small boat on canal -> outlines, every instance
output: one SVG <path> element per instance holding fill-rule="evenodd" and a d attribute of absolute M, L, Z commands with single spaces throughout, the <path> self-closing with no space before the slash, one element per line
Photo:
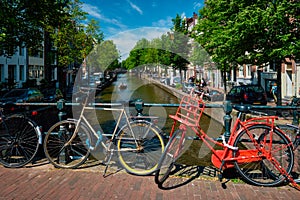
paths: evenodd
<path fill-rule="evenodd" d="M 119 89 L 121 89 L 122 90 L 127 88 L 127 84 L 122 83 L 119 85 Z"/>

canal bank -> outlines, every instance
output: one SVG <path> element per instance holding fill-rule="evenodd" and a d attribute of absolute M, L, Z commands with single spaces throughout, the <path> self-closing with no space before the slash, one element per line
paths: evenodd
<path fill-rule="evenodd" d="M 225 115 L 224 109 L 222 108 L 223 102 L 215 102 L 212 104 L 213 103 L 209 103 L 207 104 L 207 108 L 205 108 L 204 113 L 212 119 L 215 120 L 221 124 L 224 125 L 224 120 L 223 118 Z M 180 90 L 166 85 L 161 83 L 157 80 L 155 80 L 146 76 L 142 77 L 146 79 L 151 83 L 154 84 L 158 87 L 175 96 L 179 99 L 188 94 Z M 208 108 L 208 107 L 210 107 L 212 108 Z"/>
<path fill-rule="evenodd" d="M 207 103 L 206 106 L 207 106 L 204 111 L 205 114 L 211 118 L 211 119 L 216 121 L 224 127 L 224 119 L 225 113 L 223 108 L 219 108 L 223 106 L 223 102 L 215 102 L 211 103 Z M 149 82 L 154 84 L 167 92 L 174 95 L 175 96 L 180 99 L 185 95 L 187 95 L 187 94 L 178 89 L 168 86 L 159 82 L 159 81 L 146 77 L 145 77 Z M 293 169 L 293 173 L 299 174 L 300 172 L 300 165 L 299 158 L 300 154 L 300 150 L 299 148 L 294 151 L 295 155 L 295 160 Z M 286 119 L 282 117 L 279 117 L 275 122 L 275 124 L 291 124 L 293 120 L 289 119 Z M 232 118 L 232 122 L 231 127 L 234 122 L 236 117 L 237 112 L 236 110 L 232 110 L 231 116 Z M 210 136 L 218 137 L 216 133 L 209 133 Z M 275 105 L 272 104 L 274 103 L 268 103 L 268 106 L 274 106 L 275 110 L 276 110 Z M 262 110 L 263 113 L 266 110 Z M 286 134 L 289 136 L 291 135 Z M 207 108 L 210 107 L 212 108 Z"/>

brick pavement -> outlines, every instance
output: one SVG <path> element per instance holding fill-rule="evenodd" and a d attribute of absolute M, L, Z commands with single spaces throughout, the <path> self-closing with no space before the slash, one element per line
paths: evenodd
<path fill-rule="evenodd" d="M 80 169 L 73 170 L 57 169 L 53 168 L 51 164 L 43 163 L 39 166 L 30 166 L 25 168 L 15 169 L 8 169 L 0 166 L 0 199 L 14 199 L 18 200 L 39 199 L 62 199 L 66 200 L 71 199 L 124 199 L 128 200 L 133 199 L 137 200 L 141 199 L 145 200 L 150 199 L 160 200 L 169 199 L 212 199 L 235 200 L 253 200 L 284 199 L 295 200 L 300 198 L 300 192 L 289 186 L 274 187 L 270 188 L 253 186 L 249 184 L 228 182 L 224 189 L 220 182 L 214 179 L 201 176 L 194 179 L 174 178 L 170 178 L 169 185 L 164 186 L 166 189 L 159 189 L 155 183 L 153 176 L 147 176 L 141 177 L 128 174 L 123 171 L 110 171 L 114 173 L 106 177 L 102 177 L 103 166 L 96 166 Z"/>

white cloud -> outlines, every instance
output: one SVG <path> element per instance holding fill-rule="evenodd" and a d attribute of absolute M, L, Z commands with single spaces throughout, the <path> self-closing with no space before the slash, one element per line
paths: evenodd
<path fill-rule="evenodd" d="M 172 17 L 168 16 L 166 19 L 162 19 L 156 22 L 154 22 L 153 21 L 152 26 L 157 27 L 172 27 Z"/>
<path fill-rule="evenodd" d="M 134 4 L 130 1 L 128 0 L 128 2 L 132 8 L 138 12 L 138 13 L 142 15 L 143 13 L 143 12 L 138 6 Z"/>
<path fill-rule="evenodd" d="M 125 29 L 126 27 L 126 25 L 122 24 L 119 20 L 111 18 L 108 18 L 101 14 L 101 12 L 98 7 L 88 4 L 83 4 L 82 6 L 82 10 L 86 12 L 91 16 L 99 20 L 100 20 L 100 24 L 102 20 L 103 21 L 107 23 L 115 25 L 121 28 L 121 29 Z"/>
<path fill-rule="evenodd" d="M 198 8 L 199 10 L 202 6 L 202 4 L 198 2 L 194 2 L 193 4 L 193 8 L 196 9 Z"/>
<path fill-rule="evenodd" d="M 115 35 L 108 38 L 106 39 L 110 40 L 114 40 L 113 41 L 116 45 L 122 57 L 120 58 L 123 60 L 127 58 L 130 52 L 134 47 L 136 44 L 136 42 L 143 38 L 150 40 L 161 37 L 162 35 L 167 33 L 169 30 L 169 28 L 149 27 L 142 27 L 144 28 L 140 28 L 124 31 L 119 33 Z"/>
<path fill-rule="evenodd" d="M 154 0 L 152 3 L 152 7 L 157 7 L 157 4 Z"/>

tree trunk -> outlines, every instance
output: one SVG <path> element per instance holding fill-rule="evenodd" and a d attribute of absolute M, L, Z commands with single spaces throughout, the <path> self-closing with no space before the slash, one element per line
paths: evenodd
<path fill-rule="evenodd" d="M 225 68 L 222 72 L 223 76 L 221 77 L 223 77 L 224 89 L 225 94 L 227 94 L 227 89 L 226 76 L 226 71 Z"/>
<path fill-rule="evenodd" d="M 277 95 L 276 93 L 277 97 L 277 104 L 278 106 L 282 105 L 282 94 L 281 90 L 282 92 L 281 85 L 281 72 L 282 74 L 281 66 L 281 62 L 279 61 L 275 61 L 276 68 L 277 74 Z"/>
<path fill-rule="evenodd" d="M 44 76 L 45 80 L 49 82 L 50 84 L 51 78 L 51 60 L 50 55 L 51 47 L 49 33 L 50 32 L 44 31 Z"/>

